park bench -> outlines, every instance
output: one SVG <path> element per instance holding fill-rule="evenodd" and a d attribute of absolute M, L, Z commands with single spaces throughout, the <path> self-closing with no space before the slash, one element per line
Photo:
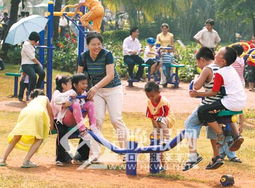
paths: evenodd
<path fill-rule="evenodd" d="M 7 76 L 11 76 L 14 77 L 14 90 L 12 98 L 13 97 L 17 97 L 18 91 L 18 79 L 21 75 L 21 73 L 13 73 L 9 72 L 4 74 Z"/>

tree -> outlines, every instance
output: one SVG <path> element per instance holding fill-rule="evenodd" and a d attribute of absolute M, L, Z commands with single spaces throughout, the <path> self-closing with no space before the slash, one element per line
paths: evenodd
<path fill-rule="evenodd" d="M 11 0 L 10 15 L 8 23 L 7 29 L 4 34 L 4 39 L 3 39 L 5 42 L 5 39 L 11 26 L 15 23 L 17 22 L 18 16 L 19 2 L 20 4 L 21 0 Z M 9 44 L 7 44 L 4 42 L 2 46 L 2 50 L 4 55 L 3 58 L 4 59 L 8 58 L 7 57 L 7 55 Z"/>
<path fill-rule="evenodd" d="M 54 19 L 54 33 L 53 38 L 54 40 L 58 39 L 59 35 L 58 28 L 59 30 L 59 16 L 55 16 Z M 59 0 L 55 1 L 54 11 L 56 12 L 60 12 L 61 11 L 62 1 L 63 0 Z"/>
<path fill-rule="evenodd" d="M 220 0 L 216 0 L 217 4 L 217 13 L 220 18 L 226 18 L 226 17 L 231 20 L 236 19 L 234 18 L 239 17 L 248 18 L 248 20 L 243 20 L 246 21 L 251 21 L 253 29 L 253 33 L 255 36 L 255 21 L 254 0 L 223 0 L 225 1 Z"/>

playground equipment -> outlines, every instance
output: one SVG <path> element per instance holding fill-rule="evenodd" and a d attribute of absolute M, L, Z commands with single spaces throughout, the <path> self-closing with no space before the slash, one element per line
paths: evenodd
<path fill-rule="evenodd" d="M 165 143 L 160 144 L 160 140 L 157 138 L 151 137 L 150 140 L 150 146 L 144 147 L 138 147 L 138 143 L 134 140 L 136 139 L 131 139 L 128 141 L 127 148 L 121 148 L 113 144 L 102 136 L 101 134 L 96 133 L 91 130 L 87 129 L 87 133 L 91 135 L 91 137 L 99 143 L 113 152 L 114 152 L 121 155 L 126 155 L 126 174 L 129 175 L 136 175 L 137 173 L 137 155 L 140 153 L 150 153 L 150 163 L 149 165 L 150 173 L 155 174 L 160 172 L 160 152 L 164 152 L 172 149 L 173 148 L 184 139 L 185 135 L 185 131 L 184 130 L 180 132 L 177 136 L 170 141 Z M 78 131 L 78 127 L 74 127 L 69 129 L 73 134 L 68 138 L 71 139 L 80 137 Z M 50 134 L 57 134 L 56 130 L 52 130 Z"/>
<path fill-rule="evenodd" d="M 44 44 L 45 36 L 45 31 L 40 32 L 40 39 L 38 49 L 39 47 L 39 59 L 43 66 L 45 65 L 45 51 L 43 50 L 47 50 L 47 79 L 46 83 L 47 85 L 46 89 L 47 93 L 47 95 L 51 100 L 52 92 L 52 65 L 53 51 L 55 47 L 54 47 L 52 42 L 53 38 L 53 20 L 54 16 L 64 16 L 69 20 L 73 22 L 77 28 L 79 32 L 78 39 L 78 57 L 84 50 L 84 39 L 86 36 L 86 32 L 84 31 L 84 27 L 80 24 L 78 24 L 73 20 L 68 17 L 69 16 L 74 16 L 74 12 L 64 12 L 67 7 L 71 8 L 75 6 L 73 5 L 68 5 L 63 8 L 61 12 L 54 12 L 54 4 L 51 0 L 48 3 L 48 14 L 47 12 L 48 19 L 47 30 L 48 28 L 47 37 L 47 45 Z M 81 7 L 80 11 L 76 14 L 83 15 L 85 11 L 85 7 Z"/>

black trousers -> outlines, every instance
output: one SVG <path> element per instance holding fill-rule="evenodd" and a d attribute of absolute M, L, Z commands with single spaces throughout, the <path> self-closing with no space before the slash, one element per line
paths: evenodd
<path fill-rule="evenodd" d="M 25 77 L 26 76 L 23 76 L 20 81 L 20 86 L 18 98 L 21 99 L 23 99 L 25 89 L 27 89 L 27 93 L 28 95 L 28 91 L 29 83 L 24 83 Z M 26 97 L 28 98 L 27 94 Z"/>
<path fill-rule="evenodd" d="M 130 78 L 133 79 L 133 78 L 140 79 L 142 77 L 143 73 L 144 66 L 143 68 L 142 64 L 144 64 L 144 61 L 140 56 L 136 55 L 125 55 L 124 58 L 125 65 L 126 63 L 128 67 L 128 73 Z M 134 77 L 134 67 L 137 63 L 138 65 L 138 70 L 136 74 L 135 75 Z"/>
<path fill-rule="evenodd" d="M 198 108 L 198 118 L 201 122 L 205 123 L 209 123 L 213 122 L 217 120 L 217 115 L 219 111 L 223 110 L 227 110 L 223 105 L 219 99 L 218 101 L 216 101 L 211 104 L 207 104 L 203 105 Z"/>
<path fill-rule="evenodd" d="M 42 88 L 44 79 L 45 77 L 45 73 L 41 66 L 37 64 L 24 64 L 22 65 L 22 69 L 29 77 L 29 93 L 36 88 Z M 39 77 L 37 82 L 36 72 L 37 73 Z"/>
<path fill-rule="evenodd" d="M 85 144 L 82 138 L 79 141 L 79 145 L 81 145 L 77 150 L 75 155 L 72 159 L 72 157 L 68 152 L 70 149 L 68 141 L 68 139 L 66 139 L 60 140 L 68 133 L 69 129 L 70 128 L 65 126 L 59 122 L 56 122 L 57 131 L 58 133 L 56 141 L 56 161 L 60 161 L 64 163 L 68 163 L 69 162 L 73 159 L 84 161 L 88 159 L 90 150 L 87 144 Z M 79 133 L 78 129 L 77 132 L 76 132 L 69 137 L 69 138 L 73 136 L 73 135 L 77 136 Z M 83 145 L 80 144 L 82 144 L 83 142 Z M 63 142 L 64 141 L 66 142 Z"/>

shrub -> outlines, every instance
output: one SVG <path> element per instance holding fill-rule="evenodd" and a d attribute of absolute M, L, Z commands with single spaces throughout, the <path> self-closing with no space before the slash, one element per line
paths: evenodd
<path fill-rule="evenodd" d="M 66 37 L 62 38 L 58 41 L 55 44 L 56 49 L 54 50 L 53 61 L 53 68 L 59 70 L 68 72 L 73 73 L 76 71 L 77 63 L 77 44 L 76 39 L 72 36 L 66 35 Z"/>
<path fill-rule="evenodd" d="M 105 39 L 106 42 L 110 41 L 112 42 L 123 41 L 128 35 L 129 37 L 129 30 L 116 30 L 112 31 L 106 31 L 102 34 L 104 39 Z"/>

